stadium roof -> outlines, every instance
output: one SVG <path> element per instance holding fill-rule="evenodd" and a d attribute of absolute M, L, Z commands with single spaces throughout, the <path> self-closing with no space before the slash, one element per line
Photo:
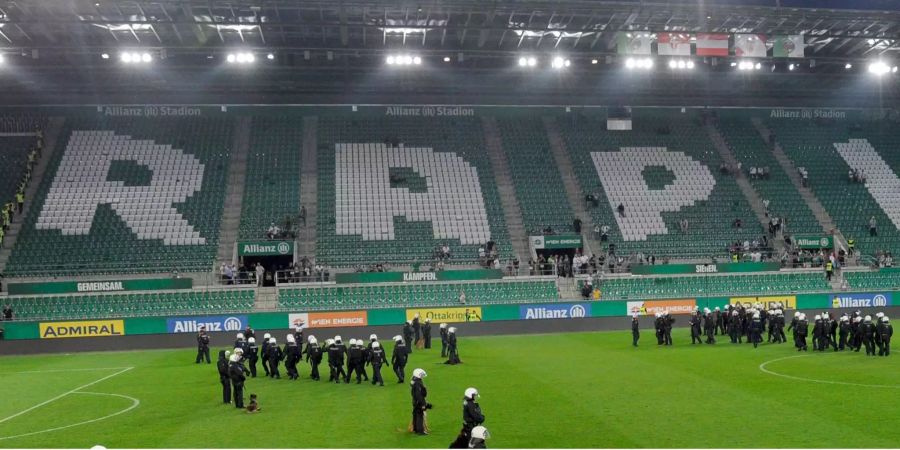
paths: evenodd
<path fill-rule="evenodd" d="M 791 80 L 768 80 L 765 85 L 815 96 L 814 89 L 834 90 L 844 84 L 829 85 L 829 73 L 840 79 L 845 63 L 852 61 L 860 67 L 865 60 L 900 57 L 900 3 L 883 0 L 824 1 L 772 0 L 669 1 L 509 0 L 494 2 L 479 0 L 366 1 L 358 0 L 237 0 L 233 1 L 177 0 L 0 0 L 0 51 L 30 70 L 26 88 L 48 92 L 55 89 L 81 91 L 85 84 L 103 85 L 111 94 L 116 88 L 134 93 L 153 87 L 175 89 L 200 68 L 207 68 L 222 61 L 226 53 L 238 50 L 273 54 L 272 70 L 256 79 L 219 77 L 206 86 L 218 92 L 246 93 L 275 82 L 283 90 L 338 93 L 362 81 L 373 82 L 372 73 L 382 69 L 385 55 L 395 51 L 414 52 L 424 57 L 449 58 L 471 86 L 471 70 L 493 77 L 501 76 L 523 52 L 545 55 L 561 54 L 583 63 L 599 59 L 598 69 L 616 65 L 616 31 L 761 33 L 766 34 L 804 34 L 807 44 L 805 71 L 821 77 L 814 87 L 800 75 Z M 167 60 L 168 74 L 158 69 L 154 75 L 114 74 L 100 56 L 130 49 L 152 52 L 156 59 Z M 708 96 L 706 92 L 693 93 L 682 83 L 682 95 L 687 97 Z M 414 76 L 406 93 L 429 91 L 415 86 Z M 273 76 L 274 71 L 296 71 L 293 75 Z"/>

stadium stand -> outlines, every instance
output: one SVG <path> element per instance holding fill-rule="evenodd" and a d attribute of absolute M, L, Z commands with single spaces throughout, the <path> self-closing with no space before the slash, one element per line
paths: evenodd
<path fill-rule="evenodd" d="M 572 232 L 574 214 L 569 204 L 560 174 L 552 155 L 549 142 L 540 117 L 526 117 L 508 118 L 498 117 L 497 122 L 515 190 L 521 209 L 526 232 L 530 235 L 540 235 L 543 229 L 549 225 L 555 232 Z"/>
<path fill-rule="evenodd" d="M 283 221 L 289 216 L 295 225 L 300 206 L 300 162 L 303 137 L 302 118 L 290 116 L 257 116 L 252 119 L 251 137 L 239 234 L 240 239 L 256 239 L 263 238 L 270 224 L 274 222 L 283 227 Z"/>
<path fill-rule="evenodd" d="M 102 117 L 85 115 L 68 117 L 57 150 L 51 161 L 7 266 L 6 276 L 45 276 L 178 271 L 207 271 L 212 268 L 218 237 L 231 142 L 232 127 L 229 119 L 199 118 Z"/>
<path fill-rule="evenodd" d="M 279 291 L 278 306 L 281 309 L 304 308 L 309 309 L 335 309 L 440 306 L 460 306 L 505 303 L 516 303 L 540 301 L 553 301 L 559 299 L 554 281 L 504 281 L 496 282 L 443 283 L 333 287 L 284 288 Z M 467 305 L 460 305 L 459 298 L 461 292 L 466 293 Z"/>
<path fill-rule="evenodd" d="M 318 138 L 318 207 L 316 252 L 317 261 L 334 266 L 381 263 L 404 264 L 434 261 L 434 249 L 444 243 L 449 244 L 452 256 L 447 263 L 474 263 L 478 258 L 477 248 L 492 239 L 499 247 L 502 260 L 510 258 L 511 248 L 489 159 L 486 153 L 480 121 L 468 118 L 439 119 L 416 117 L 398 117 L 321 116 L 319 121 Z M 381 171 L 372 169 L 372 164 L 380 161 Z"/>
<path fill-rule="evenodd" d="M 727 142 L 738 161 L 742 163 L 742 170 L 761 198 L 769 200 L 769 215 L 782 219 L 790 233 L 823 233 L 822 228 L 772 153 L 770 146 L 762 138 L 751 122 L 750 116 L 740 112 L 718 111 L 717 127 Z M 749 177 L 749 171 L 752 167 L 769 169 L 769 176 L 765 179 Z"/>
<path fill-rule="evenodd" d="M 588 208 L 596 224 L 610 226 L 610 241 L 617 245 L 617 254 L 634 254 L 640 252 L 659 257 L 726 256 L 731 242 L 757 239 L 763 231 L 733 179 L 718 172 L 721 159 L 703 128 L 702 121 L 695 112 L 681 113 L 663 110 L 636 110 L 633 114 L 633 129 L 629 131 L 607 131 L 605 117 L 581 115 L 559 121 L 560 127 L 582 188 L 588 194 L 600 194 L 599 206 Z M 664 224 L 646 225 L 644 229 L 621 230 L 616 220 L 616 206 L 609 201 L 610 194 L 600 182 L 592 153 L 598 152 L 596 157 L 614 162 L 598 162 L 599 167 L 613 175 L 621 172 L 625 164 L 632 164 L 635 158 L 623 157 L 621 162 L 615 162 L 616 152 L 627 150 L 635 154 L 656 152 L 664 148 L 668 164 L 682 164 L 686 170 L 696 171 L 696 167 L 679 158 L 675 152 L 680 152 L 707 167 L 712 179 L 704 173 L 683 182 L 689 187 L 696 187 L 698 182 L 714 184 L 707 199 L 694 202 L 691 206 L 680 207 L 676 212 L 663 212 Z M 649 190 L 659 190 L 672 183 L 675 175 L 664 166 L 648 166 L 643 171 L 644 182 Z M 637 211 L 646 207 L 640 197 L 629 197 L 634 204 L 624 205 L 627 210 Z M 682 235 L 679 225 L 682 218 L 688 221 L 688 232 Z M 615 185 L 626 195 L 635 189 L 623 185 Z M 734 219 L 741 219 L 742 229 L 733 228 Z M 623 240 L 623 231 L 633 236 L 632 240 Z M 641 239 L 647 230 L 652 233 Z"/>
<path fill-rule="evenodd" d="M 629 299 L 690 297 L 701 295 L 754 295 L 781 294 L 803 292 L 830 291 L 831 287 L 821 273 L 792 273 L 788 274 L 769 274 L 747 275 L 667 277 L 637 278 L 614 278 L 601 281 L 601 295 L 604 300 Z"/>
<path fill-rule="evenodd" d="M 159 316 L 179 314 L 188 314 L 249 312 L 253 307 L 255 297 L 254 290 L 220 290 L 214 291 L 170 292 L 153 292 L 126 294 L 81 295 L 12 297 L 5 299 L 4 303 L 10 305 L 20 320 L 49 320 L 103 318 L 143 316 Z"/>
<path fill-rule="evenodd" d="M 845 272 L 843 275 L 851 288 L 858 289 L 900 289 L 900 269 L 884 269 L 874 272 Z"/>
<path fill-rule="evenodd" d="M 839 152 L 847 150 L 871 161 L 861 161 L 869 186 L 876 190 L 891 185 L 890 176 L 896 177 L 900 166 L 900 155 L 894 150 L 900 142 L 900 132 L 891 121 L 828 121 L 769 119 L 767 125 L 796 167 L 807 170 L 809 186 L 835 221 L 846 239 L 855 238 L 857 247 L 862 253 L 871 255 L 883 250 L 896 254 L 900 249 L 900 231 L 889 216 L 900 217 L 900 200 L 880 205 L 864 184 L 850 181 L 848 175 L 851 168 Z M 878 225 L 878 237 L 869 236 L 869 219 L 874 216 Z M 880 159 L 890 167 L 882 171 L 875 170 L 874 161 Z M 863 157 L 861 149 L 870 149 L 864 144 L 870 144 L 875 151 Z"/>

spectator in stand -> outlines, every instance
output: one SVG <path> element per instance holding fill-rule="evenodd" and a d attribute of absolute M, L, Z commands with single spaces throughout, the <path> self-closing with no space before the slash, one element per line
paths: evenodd
<path fill-rule="evenodd" d="M 581 229 L 582 223 L 581 219 L 577 217 L 575 217 L 573 221 L 573 228 L 575 232 L 580 234 L 581 233 Z"/>
<path fill-rule="evenodd" d="M 741 229 L 742 227 L 742 222 L 740 218 L 735 218 L 732 224 L 733 229 L 734 228 Z"/>
<path fill-rule="evenodd" d="M 684 217 L 679 223 L 680 230 L 682 234 L 686 234 L 688 230 L 688 220 Z"/>
<path fill-rule="evenodd" d="M 458 300 L 460 304 L 465 305 L 466 303 L 466 296 L 465 291 L 460 291 L 460 296 L 459 294 Z"/>
<path fill-rule="evenodd" d="M 266 234 L 269 239 L 273 239 L 277 238 L 280 234 L 280 229 L 273 221 L 268 229 Z"/>
<path fill-rule="evenodd" d="M 871 237 L 875 237 L 878 236 L 877 229 L 877 222 L 875 217 L 874 215 L 870 217 L 869 224 L 869 232 Z"/>
<path fill-rule="evenodd" d="M 756 179 L 757 177 L 757 168 L 755 167 L 751 167 L 750 170 L 750 178 L 752 179 Z"/>
<path fill-rule="evenodd" d="M 257 263 L 255 269 L 256 276 L 257 286 L 261 287 L 263 286 L 265 270 L 263 266 L 259 263 Z"/>
<path fill-rule="evenodd" d="M 298 215 L 299 222 L 301 222 L 303 227 L 307 226 L 306 225 L 306 221 L 307 213 L 306 207 L 302 204 Z"/>
<path fill-rule="evenodd" d="M 768 199 L 764 199 L 762 202 L 764 207 L 765 216 L 768 217 L 769 215 L 769 208 L 770 202 Z"/>
<path fill-rule="evenodd" d="M 450 249 L 447 243 L 444 243 L 441 248 L 441 251 L 442 259 L 449 259 L 451 255 Z"/>
<path fill-rule="evenodd" d="M 608 236 L 610 229 L 611 228 L 607 225 L 603 225 L 600 230 L 600 238 L 601 242 L 608 242 Z"/>
<path fill-rule="evenodd" d="M 624 204 L 620 203 L 617 208 L 617 211 L 620 217 L 625 217 L 625 208 Z"/>
<path fill-rule="evenodd" d="M 3 320 L 7 321 L 11 321 L 13 319 L 14 315 L 13 311 L 10 305 L 8 304 L 6 305 L 5 305 L 2 312 L 3 314 Z"/>

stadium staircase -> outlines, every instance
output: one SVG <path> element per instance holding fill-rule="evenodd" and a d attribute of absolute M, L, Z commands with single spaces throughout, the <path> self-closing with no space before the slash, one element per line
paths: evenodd
<path fill-rule="evenodd" d="M 222 262 L 232 262 L 235 257 L 235 247 L 240 226 L 245 184 L 245 179 L 247 171 L 247 162 L 250 143 L 250 131 L 251 121 L 250 117 L 240 117 L 237 122 L 233 137 L 233 154 L 227 178 L 226 196 L 221 220 L 220 239 L 217 254 L 217 258 L 212 269 L 214 272 Z"/>
<path fill-rule="evenodd" d="M 514 255 L 522 262 L 529 261 L 530 253 L 528 246 L 528 234 L 523 223 L 522 212 L 514 187 L 507 158 L 505 153 L 496 118 L 492 117 L 483 117 L 482 122 L 485 138 L 485 142 L 493 168 L 502 207 Z"/>
<path fill-rule="evenodd" d="M 783 170 L 788 176 L 815 217 L 821 227 L 823 232 L 830 233 L 833 229 L 835 232 L 835 238 L 840 238 L 841 244 L 845 246 L 845 242 L 831 216 L 809 188 L 803 186 L 802 182 L 796 167 L 784 151 L 780 143 L 776 142 L 772 147 L 774 156 Z M 771 142 L 770 138 L 771 132 L 761 119 L 754 117 L 752 122 L 759 133 L 766 142 Z M 790 223 L 787 223 L 788 228 L 790 231 Z"/>
<path fill-rule="evenodd" d="M 544 116 L 543 121 L 552 152 L 554 161 L 560 172 L 570 206 L 576 217 L 582 220 L 582 233 L 585 254 L 598 254 L 602 251 L 602 247 L 593 233 L 595 226 L 594 217 L 585 209 L 585 193 L 576 177 L 575 170 L 564 140 L 554 118 Z"/>
<path fill-rule="evenodd" d="M 756 218 L 765 230 L 768 226 L 769 220 L 766 214 L 762 199 L 741 170 L 735 176 L 735 181 L 748 202 L 753 211 Z M 738 161 L 725 139 L 716 127 L 709 120 L 705 120 L 705 126 L 710 138 L 725 163 L 730 167 L 737 167 Z M 775 254 L 781 254 L 784 249 L 784 244 L 783 239 L 773 239 L 769 241 L 772 245 Z"/>
<path fill-rule="evenodd" d="M 57 150 L 56 142 L 59 138 L 66 118 L 60 117 L 51 117 L 47 122 L 44 132 L 45 141 L 42 156 L 34 167 L 31 180 L 25 192 L 25 202 L 22 214 L 16 214 L 4 238 L 3 245 L 0 249 L 0 274 L 4 273 L 8 262 L 24 222 L 34 202 L 38 188 L 42 183 L 49 164 Z"/>
<path fill-rule="evenodd" d="M 306 207 L 306 226 L 302 228 L 299 244 L 299 255 L 312 258 L 315 253 L 315 246 L 317 235 L 317 222 L 318 174 L 318 160 L 317 137 L 318 118 L 314 116 L 308 116 L 303 118 L 303 138 L 301 162 L 300 199 L 302 205 Z"/>
<path fill-rule="evenodd" d="M 256 294 L 255 302 L 253 306 L 254 312 L 264 312 L 277 310 L 278 304 L 278 287 L 259 287 L 255 288 Z"/>

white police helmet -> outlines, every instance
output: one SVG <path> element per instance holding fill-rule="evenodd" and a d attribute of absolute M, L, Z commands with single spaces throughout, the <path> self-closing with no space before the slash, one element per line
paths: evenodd
<path fill-rule="evenodd" d="M 882 317 L 881 320 L 883 323 L 888 323 L 889 321 L 889 317 L 885 315 L 885 316 Z"/>
<path fill-rule="evenodd" d="M 309 344 L 317 344 L 317 340 L 316 340 L 315 336 L 311 335 L 307 338 Z"/>
<path fill-rule="evenodd" d="M 248 343 L 253 344 L 255 344 L 255 339 L 254 337 L 250 337 L 249 339 L 248 337 Z"/>
<path fill-rule="evenodd" d="M 375 341 L 373 342 L 372 343 L 372 348 L 375 349 L 380 348 L 380 343 L 376 341 Z"/>
<path fill-rule="evenodd" d="M 269 344 L 272 345 L 276 344 L 277 342 L 276 338 L 275 337 L 271 337 L 269 340 Z"/>
<path fill-rule="evenodd" d="M 861 322 L 864 319 L 860 316 L 858 316 L 854 318 L 854 322 L 857 323 Z"/>
<path fill-rule="evenodd" d="M 336 335 L 334 338 L 335 343 L 341 344 L 342 343 L 342 339 L 340 335 Z"/>
<path fill-rule="evenodd" d="M 479 394 L 476 388 L 470 387 L 465 390 L 464 395 L 465 398 L 475 400 L 479 395 Z"/>
<path fill-rule="evenodd" d="M 231 354 L 231 351 L 227 351 L 227 349 L 224 353 L 226 358 L 229 358 Z"/>
<path fill-rule="evenodd" d="M 757 310 L 757 312 L 753 312 L 752 318 L 754 319 L 758 319 L 760 318 L 760 314 Z"/>
<path fill-rule="evenodd" d="M 232 353 L 235 354 L 242 354 L 243 352 L 242 348 L 238 347 L 237 347 L 233 349 Z"/>
<path fill-rule="evenodd" d="M 456 328 L 455 327 L 451 327 L 448 329 L 448 333 L 453 334 L 455 334 L 456 330 Z"/>
<path fill-rule="evenodd" d="M 371 334 L 369 338 L 371 342 L 372 341 L 377 341 L 378 339 L 376 334 Z"/>
<path fill-rule="evenodd" d="M 806 315 L 803 313 L 802 312 L 798 318 L 800 320 L 806 320 Z"/>
<path fill-rule="evenodd" d="M 864 321 L 867 322 L 871 322 L 872 320 L 872 319 L 871 315 L 867 315 L 864 317 Z"/>
<path fill-rule="evenodd" d="M 286 337 L 286 341 L 289 343 L 295 343 L 295 337 L 291 334 L 287 334 Z"/>
<path fill-rule="evenodd" d="M 326 339 L 325 343 L 326 343 L 327 346 L 334 344 L 334 339 Z"/>
<path fill-rule="evenodd" d="M 401 342 L 403 341 L 402 336 L 398 335 L 396 335 L 391 339 L 396 342 Z"/>
<path fill-rule="evenodd" d="M 431 318 L 426 318 L 425 321 L 426 323 L 430 323 L 431 322 Z"/>
<path fill-rule="evenodd" d="M 447 323 L 441 323 L 439 327 L 439 328 L 443 328 L 442 329 L 447 327 Z"/>
<path fill-rule="evenodd" d="M 877 312 L 876 315 L 876 317 L 880 319 L 880 318 L 884 316 L 884 313 L 882 312 Z"/>
<path fill-rule="evenodd" d="M 240 358 L 240 356 L 236 354 L 232 354 L 229 359 L 230 362 L 239 362 Z"/>
<path fill-rule="evenodd" d="M 271 338 L 271 334 L 269 333 L 265 333 L 263 337 L 266 342 L 267 340 Z"/>
<path fill-rule="evenodd" d="M 720 308 L 719 307 L 715 307 L 714 310 L 716 311 L 720 311 Z"/>
<path fill-rule="evenodd" d="M 795 311 L 794 316 L 796 318 L 798 318 L 803 314 L 799 311 Z"/>
<path fill-rule="evenodd" d="M 413 370 L 412 374 L 413 378 L 421 379 L 427 376 L 427 374 L 423 369 L 419 368 Z"/>
<path fill-rule="evenodd" d="M 243 340 L 244 338 L 244 334 L 239 332 L 236 336 L 238 340 Z"/>
<path fill-rule="evenodd" d="M 709 313 L 712 311 L 707 307 L 703 309 L 704 313 Z"/>
<path fill-rule="evenodd" d="M 471 434 L 472 438 L 484 440 L 489 439 L 490 435 L 487 429 L 483 426 L 477 426 L 472 429 Z"/>
<path fill-rule="evenodd" d="M 817 315 L 813 318 L 817 321 L 821 320 L 822 319 L 821 315 Z"/>

